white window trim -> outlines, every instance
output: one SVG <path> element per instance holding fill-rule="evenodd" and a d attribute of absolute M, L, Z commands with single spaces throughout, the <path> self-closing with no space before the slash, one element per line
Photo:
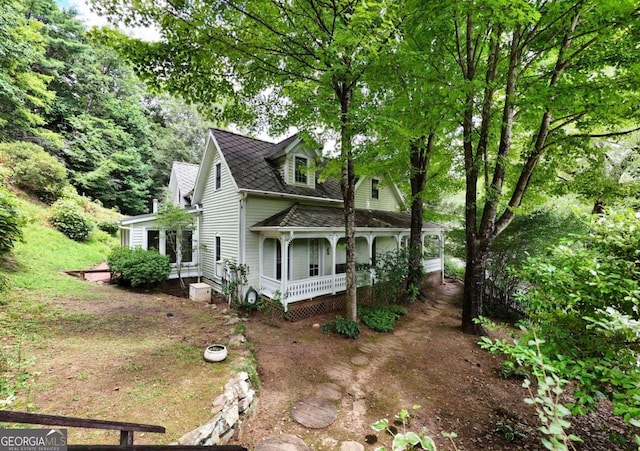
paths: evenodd
<path fill-rule="evenodd" d="M 309 170 L 309 159 L 307 155 L 303 154 L 295 154 L 293 157 L 293 183 L 300 185 L 305 185 L 305 186 L 309 185 L 309 177 L 310 179 Z M 297 159 L 304 159 L 306 163 L 305 166 L 305 176 L 306 180 L 303 182 L 296 179 L 298 171 Z"/>

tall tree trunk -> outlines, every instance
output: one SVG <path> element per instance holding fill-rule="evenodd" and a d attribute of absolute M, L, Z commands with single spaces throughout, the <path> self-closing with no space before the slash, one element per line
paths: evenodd
<path fill-rule="evenodd" d="M 412 200 L 411 209 L 411 226 L 409 248 L 409 255 L 407 283 L 407 295 L 412 296 L 416 293 L 410 289 L 414 287 L 420 288 L 424 272 L 422 261 L 423 247 L 422 234 L 424 195 L 424 190 L 426 186 L 428 168 L 433 147 L 435 135 L 431 132 L 425 144 L 424 137 L 410 142 L 411 180 L 410 179 Z"/>
<path fill-rule="evenodd" d="M 340 117 L 341 125 L 340 135 L 341 145 L 342 169 L 341 187 L 343 196 L 345 221 L 346 255 L 346 318 L 352 321 L 357 321 L 357 297 L 355 241 L 355 178 L 352 143 L 352 134 L 348 114 L 350 106 L 352 92 L 350 87 L 345 82 L 337 82 L 334 87 L 341 106 L 341 113 Z"/>
<path fill-rule="evenodd" d="M 485 332 L 481 325 L 475 323 L 474 320 L 482 315 L 482 294 L 484 279 L 486 252 L 483 253 L 477 245 L 471 245 L 467 244 L 466 261 L 464 284 L 464 299 L 462 313 L 462 331 L 467 334 L 481 335 Z"/>

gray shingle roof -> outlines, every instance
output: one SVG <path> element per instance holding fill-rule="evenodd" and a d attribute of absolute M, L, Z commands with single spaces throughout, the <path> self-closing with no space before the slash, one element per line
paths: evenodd
<path fill-rule="evenodd" d="M 330 228 L 344 228 L 344 210 L 341 208 L 306 205 L 297 203 L 292 206 L 256 224 L 252 227 L 267 227 L 282 228 L 305 227 Z M 405 212 L 397 212 L 361 209 L 356 209 L 355 216 L 356 228 L 379 228 L 410 229 L 410 214 Z M 427 228 L 442 228 L 437 223 L 426 222 L 422 225 Z"/>
<path fill-rule="evenodd" d="M 182 196 L 184 196 L 194 189 L 199 167 L 198 163 L 196 164 L 174 161 L 173 166 L 176 176 L 178 187 Z"/>
<path fill-rule="evenodd" d="M 316 182 L 316 188 L 314 189 L 298 186 L 287 185 L 282 178 L 277 166 L 268 159 L 270 155 L 284 148 L 294 140 L 295 136 L 275 144 L 217 129 L 211 129 L 213 134 L 234 178 L 239 189 L 246 189 L 330 199 L 341 200 L 342 196 L 339 182 L 335 180 L 328 180 L 323 183 Z"/>

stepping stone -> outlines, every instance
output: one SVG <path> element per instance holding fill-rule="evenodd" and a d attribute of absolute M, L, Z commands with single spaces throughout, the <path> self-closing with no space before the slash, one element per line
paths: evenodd
<path fill-rule="evenodd" d="M 353 369 L 346 363 L 337 363 L 339 364 L 325 366 L 324 369 L 327 374 L 332 381 L 337 382 L 350 382 L 353 378 Z"/>
<path fill-rule="evenodd" d="M 369 364 L 369 358 L 363 355 L 356 355 L 351 358 L 351 363 L 358 366 L 364 366 L 368 364 Z"/>
<path fill-rule="evenodd" d="M 399 352 L 404 350 L 406 346 L 398 336 L 398 338 L 394 337 L 392 337 L 385 342 L 385 349 L 389 350 L 397 351 Z"/>
<path fill-rule="evenodd" d="M 408 331 L 404 329 L 400 329 L 393 332 L 393 335 L 396 336 L 401 336 L 399 337 L 406 336 L 408 333 Z"/>
<path fill-rule="evenodd" d="M 296 436 L 288 434 L 281 434 L 280 436 L 266 439 L 258 443 L 255 448 L 255 451 L 309 451 L 310 449 L 303 440 Z"/>
<path fill-rule="evenodd" d="M 326 384 L 321 384 L 318 388 L 316 393 L 319 398 L 324 398 L 332 400 L 340 400 L 342 397 L 342 389 L 339 385 L 332 383 L 324 383 Z"/>
<path fill-rule="evenodd" d="M 357 345 L 357 349 L 362 352 L 366 354 L 368 354 L 372 353 L 376 351 L 377 347 L 375 344 L 369 343 L 360 343 Z"/>
<path fill-rule="evenodd" d="M 364 451 L 365 449 L 363 445 L 358 442 L 354 441 L 342 441 L 340 447 L 340 451 Z"/>
<path fill-rule="evenodd" d="M 333 423 L 337 417 L 337 410 L 333 404 L 325 399 L 311 397 L 313 398 L 306 398 L 297 402 L 292 408 L 292 416 L 296 422 L 306 427 L 314 429 L 321 429 L 327 427 Z"/>

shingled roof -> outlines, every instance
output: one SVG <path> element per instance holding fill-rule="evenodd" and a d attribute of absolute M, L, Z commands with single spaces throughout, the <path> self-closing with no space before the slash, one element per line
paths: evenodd
<path fill-rule="evenodd" d="M 253 190 L 330 199 L 335 200 L 341 200 L 342 196 L 339 182 L 335 180 L 328 180 L 323 183 L 316 182 L 316 189 L 306 187 L 289 185 L 284 182 L 277 166 L 267 158 L 285 147 L 295 140 L 295 136 L 288 138 L 281 142 L 276 144 L 244 136 L 218 129 L 211 129 L 219 148 L 225 159 L 233 177 L 239 189 Z"/>
<path fill-rule="evenodd" d="M 285 228 L 307 227 L 328 228 L 341 228 L 345 227 L 344 216 L 344 210 L 341 208 L 306 205 L 297 203 L 292 206 L 252 226 L 256 228 L 262 227 Z M 410 213 L 375 210 L 356 209 L 355 216 L 356 228 L 373 228 L 410 229 Z M 442 228 L 438 223 L 425 222 L 423 228 Z"/>
<path fill-rule="evenodd" d="M 173 170 L 175 171 L 178 188 L 182 196 L 184 196 L 193 190 L 198 173 L 199 165 L 196 164 L 174 161 L 173 164 Z"/>

